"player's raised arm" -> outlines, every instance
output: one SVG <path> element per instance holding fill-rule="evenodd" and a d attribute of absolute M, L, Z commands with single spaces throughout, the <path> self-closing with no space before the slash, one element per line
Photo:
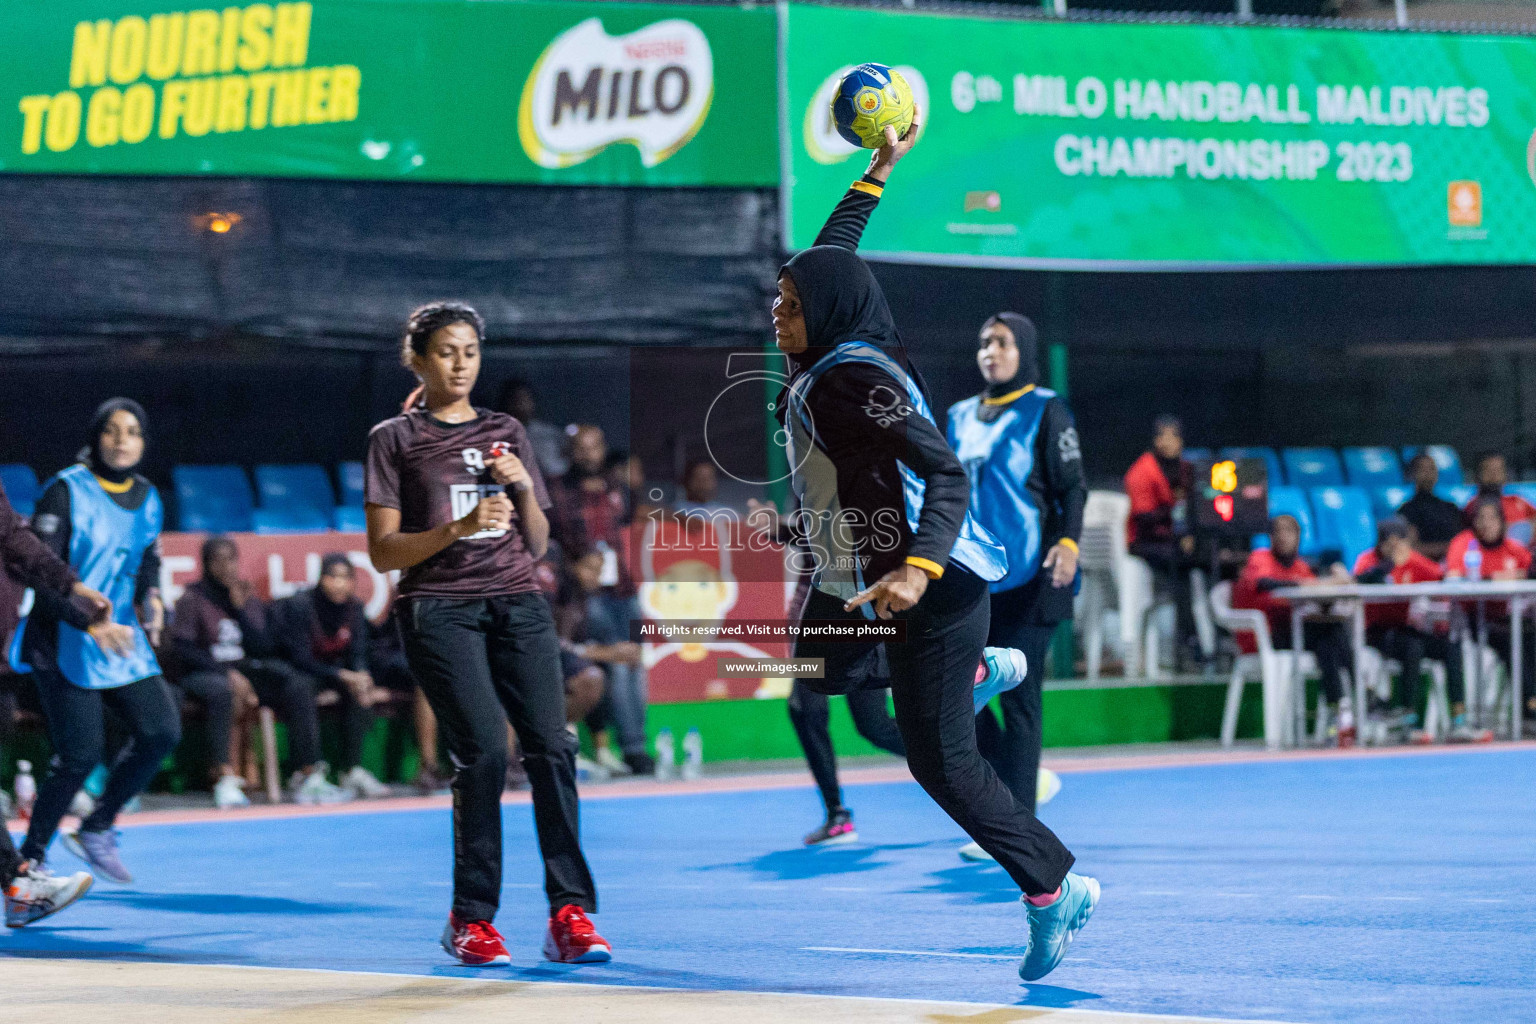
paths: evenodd
<path fill-rule="evenodd" d="M 870 217 L 878 204 L 893 167 L 916 145 L 921 133 L 923 111 L 914 107 L 912 123 L 905 135 L 898 137 L 894 127 L 886 127 L 886 143 L 874 151 L 867 172 L 852 185 L 834 209 L 813 244 L 838 246 L 855 251 Z"/>

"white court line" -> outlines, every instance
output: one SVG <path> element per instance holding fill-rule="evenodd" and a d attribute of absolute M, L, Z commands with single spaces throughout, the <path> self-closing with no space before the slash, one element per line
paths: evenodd
<path fill-rule="evenodd" d="M 949 958 L 970 958 L 979 959 L 1018 960 L 1022 954 L 992 954 L 928 951 L 862 948 L 828 947 L 801 947 L 802 951 L 841 953 L 897 955 Z"/>

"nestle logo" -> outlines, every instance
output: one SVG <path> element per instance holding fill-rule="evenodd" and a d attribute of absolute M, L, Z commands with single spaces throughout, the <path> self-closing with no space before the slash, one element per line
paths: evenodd
<path fill-rule="evenodd" d="M 631 43 L 624 45 L 626 55 L 635 60 L 645 60 L 669 58 L 678 58 L 686 56 L 688 48 L 685 39 L 668 39 L 651 41 L 643 44 Z"/>

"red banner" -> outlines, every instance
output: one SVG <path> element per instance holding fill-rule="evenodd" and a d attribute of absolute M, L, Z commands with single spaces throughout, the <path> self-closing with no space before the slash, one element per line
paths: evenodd
<path fill-rule="evenodd" d="M 787 574 L 781 546 L 746 544 L 742 529 L 728 526 L 672 531 L 649 524 L 637 526 L 630 551 L 637 560 L 635 576 L 641 581 L 639 599 L 645 618 L 729 622 L 783 619 L 794 584 Z M 358 595 L 375 622 L 388 611 L 398 573 L 379 574 L 367 559 L 365 535 L 345 533 L 283 535 L 230 534 L 238 547 L 242 572 L 263 598 L 274 601 L 317 583 L 322 556 L 332 552 L 346 552 L 357 569 Z M 715 663 L 719 657 L 780 658 L 789 656 L 789 645 L 781 640 L 761 643 L 723 642 L 647 643 L 644 658 L 652 704 L 783 694 L 787 681 L 724 677 Z M 200 574 L 199 553 L 204 534 L 170 533 L 162 535 L 162 591 L 168 608 Z"/>
<path fill-rule="evenodd" d="M 317 584 L 322 556 L 334 552 L 345 552 L 356 569 L 357 595 L 364 602 L 369 618 L 377 622 L 386 612 L 392 599 L 394 574 L 377 573 L 368 558 L 365 534 L 327 532 L 314 534 L 266 535 L 240 533 L 227 535 L 238 547 L 242 575 L 253 584 L 261 598 L 275 601 Z M 201 575 L 199 556 L 205 533 L 166 533 L 162 535 L 161 589 L 166 606 L 172 608 L 187 586 Z"/>
<path fill-rule="evenodd" d="M 794 585 L 780 545 L 750 543 L 747 530 L 735 522 L 690 521 L 687 527 L 673 520 L 636 525 L 632 550 L 636 552 L 641 610 L 647 620 L 683 620 L 724 624 L 752 620 L 783 620 Z M 791 653 L 785 641 L 748 642 L 693 642 L 645 643 L 645 662 L 651 703 L 662 703 L 785 695 L 789 681 L 724 676 L 716 664 L 719 658 L 785 658 Z"/>

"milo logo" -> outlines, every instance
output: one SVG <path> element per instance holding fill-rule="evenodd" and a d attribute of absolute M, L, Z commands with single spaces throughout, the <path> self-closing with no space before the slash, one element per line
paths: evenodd
<path fill-rule="evenodd" d="M 626 35 L 610 36 L 595 16 L 558 35 L 537 59 L 524 87 L 519 108 L 518 131 L 523 148 L 534 162 L 549 169 L 577 165 L 617 142 L 635 145 L 646 168 L 667 160 L 691 140 L 705 121 L 713 97 L 713 60 L 706 36 L 695 24 L 683 19 L 662 20 Z"/>

